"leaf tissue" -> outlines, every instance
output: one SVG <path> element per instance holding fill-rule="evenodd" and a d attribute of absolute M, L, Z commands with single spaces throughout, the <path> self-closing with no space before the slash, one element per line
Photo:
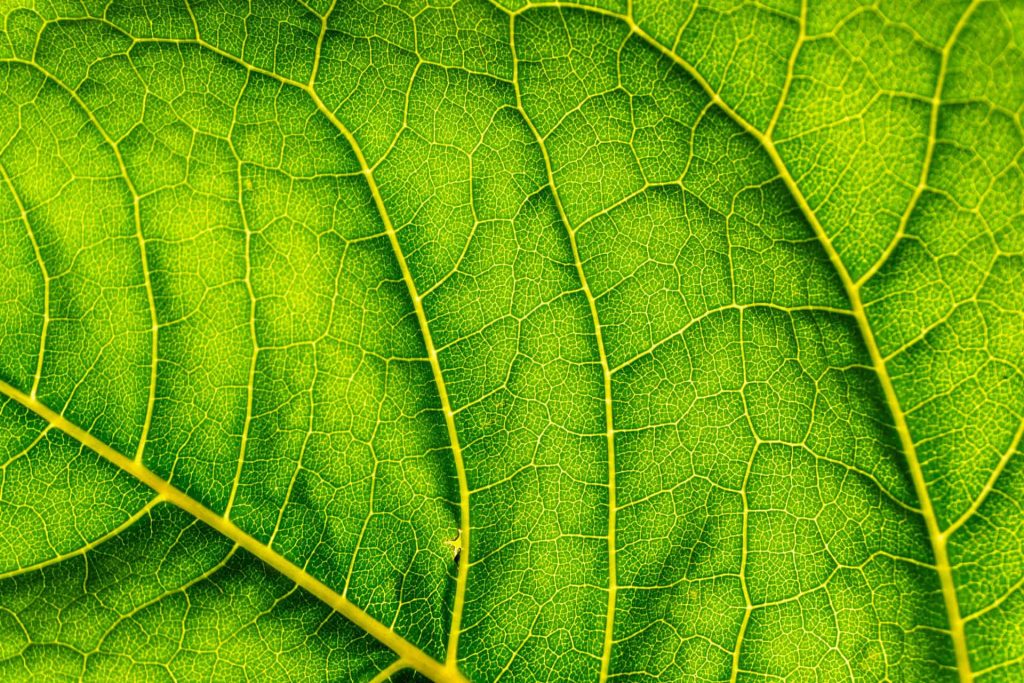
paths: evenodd
<path fill-rule="evenodd" d="M 1024 83 L 1024 1 L 1006 0 L 3 0 L 0 4 L 0 681 L 724 682 L 1024 681 Z"/>

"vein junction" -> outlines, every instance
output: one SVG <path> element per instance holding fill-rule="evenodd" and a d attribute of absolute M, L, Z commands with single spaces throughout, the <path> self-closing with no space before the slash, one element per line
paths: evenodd
<path fill-rule="evenodd" d="M 1011 227 L 1020 142 L 977 147 L 978 163 L 954 160 L 980 115 L 1009 141 L 1021 128 L 1009 95 L 978 97 L 958 60 L 974 25 L 1013 30 L 1015 19 L 976 2 L 954 17 L 891 16 L 874 6 L 831 20 L 812 2 L 791 13 L 758 6 L 720 13 L 696 3 L 678 10 L 636 1 L 621 12 L 559 3 L 508 8 L 480 3 L 381 14 L 254 3 L 241 42 L 195 5 L 148 23 L 112 5 L 103 18 L 41 21 L 33 45 L 14 44 L 2 64 L 15 100 L 17 130 L 0 129 L 0 175 L 17 276 L 35 284 L 4 330 L 22 325 L 34 345 L 0 392 L 47 421 L 2 468 L 0 501 L 17 495 L 27 467 L 66 452 L 54 432 L 63 431 L 287 577 L 394 651 L 342 658 L 348 668 L 370 660 L 380 681 L 407 667 L 436 680 L 645 676 L 782 677 L 808 663 L 837 678 L 918 679 L 937 669 L 971 681 L 980 672 L 1009 674 L 1024 653 L 970 647 L 1009 627 L 1022 572 L 983 559 L 1006 547 L 987 530 L 1011 512 L 1021 434 L 1019 312 L 1020 258 Z M 18 549 L 13 576 L 59 581 L 52 557 L 77 543 L 57 514 L 31 522 L 47 542 Z M 110 509 L 83 538 L 115 538 L 153 518 L 153 499 L 117 483 L 95 509 Z M 167 598 L 140 602 L 83 651 L 110 648 L 117 629 L 210 583 L 205 574 Z M 792 45 L 786 55 L 729 37 L 745 21 L 770 45 Z M 38 626 L 0 601 L 0 618 L 20 619 L 27 644 Z M 841 103 L 829 89 L 831 81 L 861 84 Z M 949 168 L 974 169 L 971 183 L 949 183 Z M 237 559 L 228 553 L 209 570 L 228 577 Z M 324 677 L 361 677 L 363 669 L 342 668 Z M 933 592 L 944 596 L 945 618 L 933 614 Z M 27 158 L 48 160 L 44 172 L 28 171 Z"/>

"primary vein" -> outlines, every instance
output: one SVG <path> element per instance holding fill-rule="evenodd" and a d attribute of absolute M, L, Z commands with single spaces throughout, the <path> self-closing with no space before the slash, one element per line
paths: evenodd
<path fill-rule="evenodd" d="M 0 393 L 41 417 L 51 426 L 63 432 L 114 465 L 132 476 L 156 492 L 159 500 L 175 505 L 235 543 L 328 605 L 395 652 L 410 667 L 438 683 L 467 683 L 467 679 L 455 669 L 439 662 L 305 570 L 240 528 L 228 519 L 207 507 L 154 473 L 137 460 L 127 457 L 31 396 L 0 379 Z"/>

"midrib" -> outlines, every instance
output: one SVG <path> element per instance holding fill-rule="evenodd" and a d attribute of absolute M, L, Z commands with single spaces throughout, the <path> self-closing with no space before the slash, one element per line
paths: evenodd
<path fill-rule="evenodd" d="M 0 379 L 0 393 L 15 401 L 41 418 L 147 486 L 157 493 L 157 499 L 173 504 L 232 541 L 322 601 L 396 653 L 406 665 L 439 683 L 468 683 L 467 679 L 455 669 L 436 660 L 380 622 L 305 570 L 246 532 L 229 520 L 207 507 L 154 473 L 138 461 L 127 457 L 29 395 Z"/>

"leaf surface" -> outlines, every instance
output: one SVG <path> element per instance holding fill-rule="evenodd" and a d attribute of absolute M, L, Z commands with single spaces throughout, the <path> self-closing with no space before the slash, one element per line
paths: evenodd
<path fill-rule="evenodd" d="M 17 2 L 0 9 L 0 445 L 0 679 L 496 681 L 1017 680 L 1024 675 L 1024 474 L 1019 456 L 1024 417 L 1024 6 L 1013 0 L 926 2 L 554 2 L 166 2 Z"/>

